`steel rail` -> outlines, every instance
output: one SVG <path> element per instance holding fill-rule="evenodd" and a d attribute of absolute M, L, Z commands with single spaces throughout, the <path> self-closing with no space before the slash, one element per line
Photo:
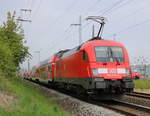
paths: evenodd
<path fill-rule="evenodd" d="M 146 114 L 146 116 L 150 114 L 150 107 L 147 107 L 140 105 L 135 104 L 122 101 L 121 101 L 114 99 L 110 102 L 112 103 L 106 102 L 104 102 L 100 103 L 100 105 L 106 108 L 119 112 L 128 116 L 139 116 L 137 115 L 142 116 L 138 114 L 136 113 L 139 112 L 143 114 L 145 116 Z M 126 107 L 124 108 L 117 108 L 121 106 L 122 107 Z M 127 111 L 130 110 L 132 111 Z"/>
<path fill-rule="evenodd" d="M 125 106 L 129 106 L 131 108 L 137 109 L 141 111 L 143 111 L 149 113 L 150 113 L 150 107 L 148 107 L 136 104 L 122 101 L 118 100 L 114 99 L 116 100 L 112 100 L 120 104 Z"/>
<path fill-rule="evenodd" d="M 129 96 L 133 96 L 141 98 L 150 99 L 150 94 L 146 93 L 132 92 L 134 93 L 128 93 L 125 95 Z"/>

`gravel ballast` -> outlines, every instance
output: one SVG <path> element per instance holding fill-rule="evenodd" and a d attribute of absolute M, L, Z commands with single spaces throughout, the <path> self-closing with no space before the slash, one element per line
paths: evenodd
<path fill-rule="evenodd" d="M 76 116 L 125 116 L 123 115 L 118 113 L 102 107 L 100 106 L 99 106 L 85 102 L 70 96 L 64 94 L 56 91 L 52 89 L 47 88 L 34 83 L 30 83 L 32 84 L 40 90 L 44 95 L 53 99 L 55 99 L 55 100 L 64 110 L 69 112 Z"/>
<path fill-rule="evenodd" d="M 132 96 L 124 95 L 126 96 L 122 97 L 122 100 L 127 102 L 136 104 L 144 106 L 150 107 L 150 100 L 142 98 L 140 98 Z"/>

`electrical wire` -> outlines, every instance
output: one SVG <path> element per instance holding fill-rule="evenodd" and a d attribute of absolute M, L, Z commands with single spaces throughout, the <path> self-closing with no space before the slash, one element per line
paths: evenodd
<path fill-rule="evenodd" d="M 104 11 L 103 11 L 102 15 L 103 15 L 110 11 L 115 7 L 123 2 L 124 1 L 120 0 L 115 3 L 109 8 Z M 83 29 L 87 27 L 90 23 L 85 24 L 82 28 L 83 28 Z M 100 1 L 101 1 L 102 0 L 100 0 Z M 100 12 L 100 11 L 99 10 L 99 12 Z"/>
<path fill-rule="evenodd" d="M 61 37 L 58 37 L 64 39 L 66 38 L 62 38 L 62 36 L 65 36 L 66 32 L 69 36 L 68 32 L 69 34 L 72 30 L 72 27 L 71 30 L 69 25 L 68 27 L 61 36 Z M 59 46 L 57 45 L 63 42 L 57 43 L 59 42 L 54 41 L 54 42 L 51 48 L 49 49 L 52 49 L 56 47 L 56 45 Z"/>
<path fill-rule="evenodd" d="M 139 23 L 137 23 L 133 25 L 129 26 L 126 28 L 119 31 L 114 34 L 117 34 L 122 33 L 129 30 L 142 25 L 146 23 L 149 23 L 150 21 L 150 19 L 143 21 Z M 108 35 L 108 37 L 112 37 L 114 35 L 112 34 L 110 35 Z"/>
<path fill-rule="evenodd" d="M 74 7 L 74 5 L 78 2 L 74 1 L 67 7 L 66 12 L 70 11 L 70 9 Z M 55 22 L 53 24 L 54 26 L 57 22 L 58 25 L 58 21 L 61 19 L 63 18 L 61 17 L 64 17 L 66 13 L 64 13 L 61 15 L 56 19 L 55 18 Z M 92 6 L 87 9 L 94 7 L 94 5 L 95 5 L 99 2 L 103 0 L 97 0 Z M 83 28 L 87 27 L 90 23 L 89 23 L 85 25 L 84 24 Z M 68 13 L 67 12 L 67 14 L 68 14 Z"/>
<path fill-rule="evenodd" d="M 88 7 L 86 11 L 92 10 L 90 9 L 94 10 L 92 9 L 96 7 L 93 7 L 97 5 L 101 2 L 102 2 L 102 0 L 96 0 L 89 8 Z M 87 13 L 88 12 L 86 12 L 86 13 Z"/>
<path fill-rule="evenodd" d="M 128 5 L 134 1 L 135 0 L 127 0 L 129 1 L 124 2 L 126 3 L 120 4 L 121 5 L 116 8 L 113 9 L 116 10 L 123 7 L 124 6 Z M 109 14 L 111 13 L 108 13 L 112 11 L 108 11 L 107 14 L 107 15 Z"/>
<path fill-rule="evenodd" d="M 30 9 L 32 9 L 34 1 L 35 0 L 31 0 Z"/>
<path fill-rule="evenodd" d="M 109 12 L 114 8 L 119 5 L 123 2 L 125 1 L 122 0 L 120 0 L 115 3 L 109 8 L 104 11 L 103 11 L 101 15 L 103 15 L 107 13 L 108 12 Z"/>
<path fill-rule="evenodd" d="M 109 13 L 110 14 L 110 12 L 114 11 L 112 9 L 114 9 L 115 7 L 117 7 L 116 9 L 118 9 L 123 6 L 126 5 L 129 3 L 129 0 L 124 3 L 124 4 L 122 4 L 124 1 L 120 0 L 115 3 L 112 6 L 104 11 L 104 10 L 102 14 L 108 14 Z M 65 16 L 65 13 L 62 14 L 62 15 L 59 16 L 59 17 L 57 17 L 55 21 L 57 22 L 53 23 L 55 25 L 55 23 L 58 23 L 59 20 L 62 19 L 62 17 L 64 17 Z M 74 2 L 70 4 L 69 7 L 67 8 L 67 11 L 68 11 L 68 9 L 71 9 L 74 6 L 74 3 L 76 3 L 76 2 Z M 83 29 L 88 26 L 90 23 L 88 23 L 83 26 L 82 29 Z M 136 24 L 132 26 L 138 26 L 138 24 Z M 132 27 L 133 28 L 131 25 L 130 27 L 127 28 L 128 29 Z M 67 32 L 69 33 L 67 30 L 64 33 L 67 33 Z M 53 44 L 54 47 L 56 44 L 58 44 L 57 42 L 56 44 Z M 119 33 L 124 30 L 119 31 Z M 95 4 L 100 1 L 97 1 Z M 94 4 L 91 6 L 91 9 Z M 63 38 L 63 39 L 66 39 L 66 38 Z M 119 5 L 121 5 L 119 6 Z M 101 1 L 101 0 L 100 0 Z M 118 6 L 118 7 L 117 6 Z M 90 7 L 89 8 L 90 8 Z M 70 10 L 69 10 L 70 11 Z M 118 33 L 118 32 L 117 33 Z M 62 38 L 62 37 L 61 37 Z"/>
<path fill-rule="evenodd" d="M 42 2 L 42 0 L 39 0 L 39 2 L 35 10 L 32 15 L 34 16 L 32 17 L 36 17 L 36 16 L 41 6 Z"/>
<path fill-rule="evenodd" d="M 103 1 L 101 0 L 97 0 L 92 6 L 87 9 L 90 9 L 95 6 L 98 2 Z M 72 7 L 75 3 L 77 1 L 73 1 L 75 2 L 71 3 L 67 9 L 67 12 L 71 7 L 72 9 Z M 60 17 L 65 16 L 63 13 L 61 16 L 56 19 L 56 21 L 60 19 Z M 87 24 L 82 27 L 83 28 L 87 27 L 90 23 Z M 66 36 L 65 40 L 67 38 Z"/>
<path fill-rule="evenodd" d="M 62 18 L 69 14 L 68 12 L 72 11 L 70 10 L 74 8 L 73 7 L 77 4 L 77 0 L 75 0 L 68 6 L 67 7 L 65 10 L 66 11 L 61 14 L 59 15 L 61 16 L 59 16 L 54 20 L 52 24 L 55 25 L 59 23 L 57 22 L 61 19 L 62 21 Z M 67 13 L 66 14 L 66 12 L 67 12 Z"/>
<path fill-rule="evenodd" d="M 134 16 L 139 13 L 139 11 L 143 10 L 144 8 L 145 10 L 145 7 L 141 7 L 143 8 L 138 9 L 131 13 L 123 17 L 117 19 L 117 21 L 120 20 L 118 21 L 122 20 L 120 21 L 126 20 L 126 18 L 127 16 L 129 20 L 129 17 Z M 111 24 L 110 27 L 112 27 Z"/>

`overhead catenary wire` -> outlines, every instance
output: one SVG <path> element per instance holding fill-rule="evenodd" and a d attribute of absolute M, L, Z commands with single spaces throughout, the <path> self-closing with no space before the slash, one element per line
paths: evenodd
<path fill-rule="evenodd" d="M 26 5 L 27 7 L 25 8 L 31 8 L 29 7 L 30 5 L 30 0 L 26 0 Z"/>
<path fill-rule="evenodd" d="M 103 14 L 108 13 L 110 14 L 109 12 L 112 12 L 112 10 L 114 7 L 118 6 L 115 10 L 118 9 L 126 5 L 128 5 L 129 3 L 133 2 L 134 0 L 131 1 L 131 0 L 129 0 L 125 2 L 123 4 L 121 4 L 122 2 L 121 0 L 115 3 L 111 8 L 109 8 L 110 9 L 103 12 Z M 141 23 L 140 24 L 137 24 L 130 26 L 127 29 L 134 28 L 135 26 L 141 25 Z M 83 28 L 87 27 L 90 23 L 88 23 L 83 26 Z M 121 33 L 122 31 L 124 31 L 124 30 L 121 30 L 121 31 L 115 33 L 115 34 Z M 147 21 L 142 22 L 143 23 L 147 22 Z M 113 36 L 114 34 L 110 35 Z M 118 6 L 119 4 L 120 6 Z M 136 11 L 136 12 L 138 12 Z M 125 29 L 126 30 L 126 29 Z"/>
<path fill-rule="evenodd" d="M 68 39 L 68 36 L 66 37 L 66 34 L 71 32 L 71 29 L 69 27 L 68 32 L 67 29 L 64 31 L 64 34 L 62 34 L 61 38 L 60 38 L 61 40 L 59 41 L 59 44 L 58 43 L 57 41 L 56 44 L 54 45 L 54 47 L 60 47 L 59 44 L 64 44 L 65 43 L 65 41 L 63 43 L 62 40 L 65 40 Z M 115 11 L 114 10 L 118 9 L 124 6 L 124 5 L 130 5 L 127 3 L 125 4 L 125 2 L 124 3 L 122 3 L 111 9 L 110 11 L 106 12 L 106 14 L 110 14 Z M 129 26 L 130 28 L 126 30 L 126 28 L 124 29 L 124 31 L 122 30 L 122 32 L 120 32 L 119 31 L 117 32 L 118 35 L 118 32 L 121 33 L 130 29 L 134 28 L 134 27 L 132 27 L 133 25 Z M 87 27 L 90 23 L 87 24 L 86 22 L 86 25 L 83 26 Z M 135 26 L 135 27 L 140 26 L 136 24 L 134 24 L 134 25 L 137 25 L 137 26 Z M 54 42 L 57 40 L 54 40 Z M 33 2 L 34 0 L 32 0 Z M 109 9 L 109 8 L 106 8 Z M 56 21 L 56 22 L 59 23 Z M 53 47 L 52 47 L 53 50 Z M 63 36 L 65 36 L 63 37 Z M 128 1 L 129 1 L 129 0 Z M 127 2 L 127 1 L 126 1 Z M 33 5 L 32 5 L 33 6 Z M 68 8 L 69 8 L 69 7 Z M 71 7 L 70 7 L 71 8 Z M 89 8 L 90 8 L 90 7 Z M 91 8 L 92 8 L 92 7 Z M 61 17 L 61 16 L 60 17 Z M 64 17 L 64 16 L 63 17 Z M 84 28 L 84 27 L 83 27 Z M 120 30 L 121 31 L 121 30 Z M 57 45 L 57 46 L 56 46 Z"/>
<path fill-rule="evenodd" d="M 30 7 L 31 10 L 34 4 L 34 0 L 31 0 Z"/>
<path fill-rule="evenodd" d="M 77 0 L 73 0 L 74 1 L 69 4 L 65 10 L 65 12 L 61 13 L 57 18 L 55 18 L 55 20 L 52 23 L 53 26 L 59 23 L 58 23 L 60 20 L 62 20 L 62 18 L 69 14 L 68 12 L 71 12 L 72 9 L 74 8 L 74 7 L 78 3 Z M 78 1 L 79 1 L 79 0 Z M 66 13 L 67 12 L 67 13 Z"/>
<path fill-rule="evenodd" d="M 142 7 L 143 8 L 137 9 L 133 12 L 125 16 L 117 19 L 117 20 L 121 21 L 120 20 L 122 21 L 126 19 L 127 16 L 129 20 L 129 17 L 133 16 L 132 17 L 139 13 L 139 11 L 141 11 L 146 8 L 145 6 Z M 122 4 L 118 7 L 116 9 L 113 10 L 116 10 L 123 7 L 123 6 L 129 5 L 130 3 L 132 3 L 137 0 L 128 0 L 128 1 L 126 1 L 125 3 Z M 116 34 L 117 33 L 118 34 L 119 33 L 125 32 L 123 31 L 124 29 L 122 31 L 120 30 L 121 32 L 117 32 L 113 34 L 111 34 L 111 36 L 114 36 L 114 34 Z M 137 24 L 134 24 L 131 26 L 128 27 L 130 29 L 130 27 L 132 27 L 133 26 L 134 29 L 134 26 L 136 26 L 137 25 L 138 26 Z M 112 27 L 113 24 L 110 27 Z M 146 22 L 144 21 L 144 22 Z M 126 28 L 125 28 L 126 29 Z"/>
<path fill-rule="evenodd" d="M 130 0 L 126 1 L 126 2 L 119 5 L 119 6 L 115 8 L 113 9 L 116 10 L 125 6 L 128 5 L 134 1 L 136 0 Z M 113 11 L 113 10 L 112 10 L 111 10 L 107 12 L 107 15 L 112 13 L 109 13 Z"/>
<path fill-rule="evenodd" d="M 103 15 L 110 11 L 114 8 L 119 5 L 123 2 L 125 1 L 122 0 L 118 0 L 120 1 L 115 2 L 112 6 L 101 13 L 101 15 Z"/>
<path fill-rule="evenodd" d="M 107 12 L 105 11 L 106 13 L 112 12 L 113 10 L 112 10 L 113 8 L 112 9 L 109 8 L 111 10 L 107 11 Z M 87 25 L 89 25 L 90 23 L 87 24 L 83 26 L 83 28 L 87 27 Z M 121 5 L 119 4 L 121 6 Z M 68 7 L 68 8 L 70 8 Z M 125 3 L 124 3 L 125 4 Z M 118 6 L 118 5 L 117 6 Z M 115 6 L 116 7 L 116 6 Z M 119 8 L 119 7 L 118 7 Z M 108 9 L 107 10 L 108 10 Z"/>
<path fill-rule="evenodd" d="M 122 33 L 129 30 L 138 26 L 141 26 L 142 25 L 150 22 L 150 19 L 146 19 L 148 20 L 145 20 L 139 23 L 137 23 L 133 25 L 127 27 L 117 32 L 114 33 L 116 34 Z M 112 35 L 108 35 L 108 37 L 111 37 L 115 34 L 110 34 Z"/>
<path fill-rule="evenodd" d="M 70 8 L 74 8 L 72 7 L 76 5 L 74 4 L 77 4 L 77 1 L 76 0 L 74 1 L 68 6 L 66 10 L 67 12 L 70 11 Z M 58 21 L 63 18 L 61 17 L 64 17 L 65 15 L 65 14 L 60 15 L 55 21 L 56 22 L 57 22 L 58 25 Z M 91 6 L 92 9 L 92 6 L 96 5 L 96 4 L 101 1 L 103 0 L 98 0 Z M 57 24 L 55 23 L 53 23 L 53 25 Z M 69 13 L 67 13 L 67 14 L 68 14 Z M 90 23 L 89 22 L 89 24 L 90 24 Z"/>
<path fill-rule="evenodd" d="M 68 5 L 65 11 L 66 11 L 66 12 L 61 14 L 60 16 L 56 18 L 52 24 L 54 25 L 59 23 L 57 22 L 61 19 L 63 18 L 61 17 L 64 17 L 66 13 L 67 12 L 71 10 L 70 9 L 74 7 L 74 5 L 78 2 L 76 0 L 72 0 L 74 1 L 70 3 L 72 4 L 69 4 L 69 7 Z M 35 10 L 33 14 L 33 17 L 37 14 L 39 9 L 41 5 L 41 0 L 39 0 L 39 3 Z M 67 28 L 66 31 L 63 33 L 67 33 Z M 61 39 L 63 36 L 62 34 L 62 36 Z M 32 0 L 32 1 L 33 1 L 34 0 Z M 33 3 L 32 2 L 32 4 L 33 4 Z M 53 29 L 54 31 L 54 28 Z"/>
<path fill-rule="evenodd" d="M 66 34 L 70 35 L 67 33 L 70 33 L 72 29 L 71 27 L 70 29 L 70 24 L 67 29 L 66 27 L 66 29 L 60 37 L 57 37 L 61 39 L 60 41 L 63 39 L 63 40 L 67 38 L 69 36 L 62 38 L 62 36 L 66 36 L 64 35 Z M 63 42 L 60 42 L 59 43 L 55 41 L 54 41 L 53 45 L 49 48 L 52 49 L 56 47 L 56 45 L 58 45 Z"/>
<path fill-rule="evenodd" d="M 103 1 L 101 0 L 97 0 L 89 7 L 88 7 L 86 11 L 87 11 L 85 14 L 90 10 L 92 9 L 92 11 L 94 7 L 95 9 L 95 6 L 99 4 L 99 3 Z"/>
<path fill-rule="evenodd" d="M 132 17 L 139 13 L 139 11 L 141 11 L 146 8 L 145 6 L 141 8 L 136 10 L 133 12 L 123 17 L 119 18 L 117 18 L 117 21 L 121 21 L 120 20 L 122 21 L 127 19 L 126 18 L 127 16 L 129 20 L 130 17 Z M 110 27 L 112 27 L 111 24 Z"/>
<path fill-rule="evenodd" d="M 42 0 L 39 0 L 39 4 L 38 2 L 37 6 L 34 11 L 32 15 L 33 17 L 37 17 L 36 16 L 41 6 L 42 2 Z"/>
<path fill-rule="evenodd" d="M 102 10 L 99 11 L 98 14 L 99 12 L 102 12 L 101 16 L 102 16 L 113 9 L 113 8 L 120 4 L 124 1 L 120 0 L 116 2 L 111 7 L 105 10 L 104 11 Z M 88 23 L 83 26 L 83 28 L 87 27 L 90 23 Z M 101 0 L 100 0 L 101 1 Z M 103 11 L 103 12 L 102 11 Z"/>
<path fill-rule="evenodd" d="M 59 16 L 61 17 L 59 17 L 55 20 L 58 24 L 58 20 L 62 18 L 62 16 L 66 16 L 63 14 L 61 15 Z M 91 7 L 101 1 L 103 0 L 97 0 Z M 70 7 L 70 6 L 74 5 L 74 1 L 73 3 L 71 3 L 67 9 L 67 12 L 68 10 Z M 87 27 L 90 23 L 88 23 L 84 25 L 83 28 Z M 53 23 L 54 25 L 56 24 L 54 23 Z"/>
<path fill-rule="evenodd" d="M 90 26 L 90 22 L 88 23 L 87 23 L 84 25 L 83 25 L 82 29 L 86 28 L 89 24 Z M 122 2 L 122 0 L 118 0 L 120 1 L 118 2 L 117 3 L 113 5 L 114 8 L 116 4 L 117 5 Z M 95 2 L 91 7 L 97 3 L 103 0 L 99 0 Z M 111 10 L 110 8 L 109 10 Z M 106 11 L 105 10 L 105 12 L 106 12 Z"/>
<path fill-rule="evenodd" d="M 53 30 L 55 30 L 56 27 L 54 27 L 55 25 L 60 23 L 59 20 L 61 19 L 62 21 L 62 18 L 66 15 L 68 15 L 68 12 L 67 14 L 65 13 L 69 11 L 70 13 L 71 9 L 69 8 L 73 8 L 77 3 L 77 1 L 76 0 L 72 0 L 74 1 L 70 3 L 65 10 L 65 12 L 64 12 L 54 20 L 54 23 L 53 21 L 51 26 L 53 26 Z M 66 34 L 69 27 L 64 31 L 64 36 L 65 34 L 65 32 Z M 63 38 L 63 35 L 60 37 Z M 55 39 L 54 42 L 55 44 Z"/>
<path fill-rule="evenodd" d="M 125 2 L 125 3 L 123 3 L 125 0 L 123 1 L 123 0 L 120 0 L 114 3 L 112 6 L 104 11 L 103 11 L 101 15 L 108 14 L 109 13 L 110 14 L 110 12 L 112 12 L 115 7 L 117 7 L 115 10 L 121 8 L 123 6 L 127 5 L 128 4 L 134 1 L 134 0 L 129 0 Z M 84 25 L 83 28 L 87 27 L 90 23 L 88 23 Z M 118 6 L 119 4 L 120 6 Z M 123 3 L 123 4 L 122 3 Z M 117 6 L 118 6 L 118 7 Z"/>
<path fill-rule="evenodd" d="M 77 1 L 75 0 L 67 7 L 66 12 L 70 11 L 70 9 L 72 9 L 75 5 L 76 3 L 77 5 Z M 58 21 L 61 19 L 63 19 L 61 18 L 65 16 L 65 13 L 62 14 L 58 17 L 56 18 L 54 23 L 53 24 L 54 26 L 57 22 L 58 25 Z M 97 0 L 92 6 L 87 9 L 91 8 L 99 2 L 103 0 Z M 68 14 L 68 13 L 67 12 L 67 14 Z"/>

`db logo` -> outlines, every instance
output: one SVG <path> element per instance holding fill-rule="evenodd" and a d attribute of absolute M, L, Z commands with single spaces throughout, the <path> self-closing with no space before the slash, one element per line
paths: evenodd
<path fill-rule="evenodd" d="M 109 73 L 112 74 L 116 73 L 116 69 L 115 68 L 111 68 L 110 70 L 109 68 Z"/>

